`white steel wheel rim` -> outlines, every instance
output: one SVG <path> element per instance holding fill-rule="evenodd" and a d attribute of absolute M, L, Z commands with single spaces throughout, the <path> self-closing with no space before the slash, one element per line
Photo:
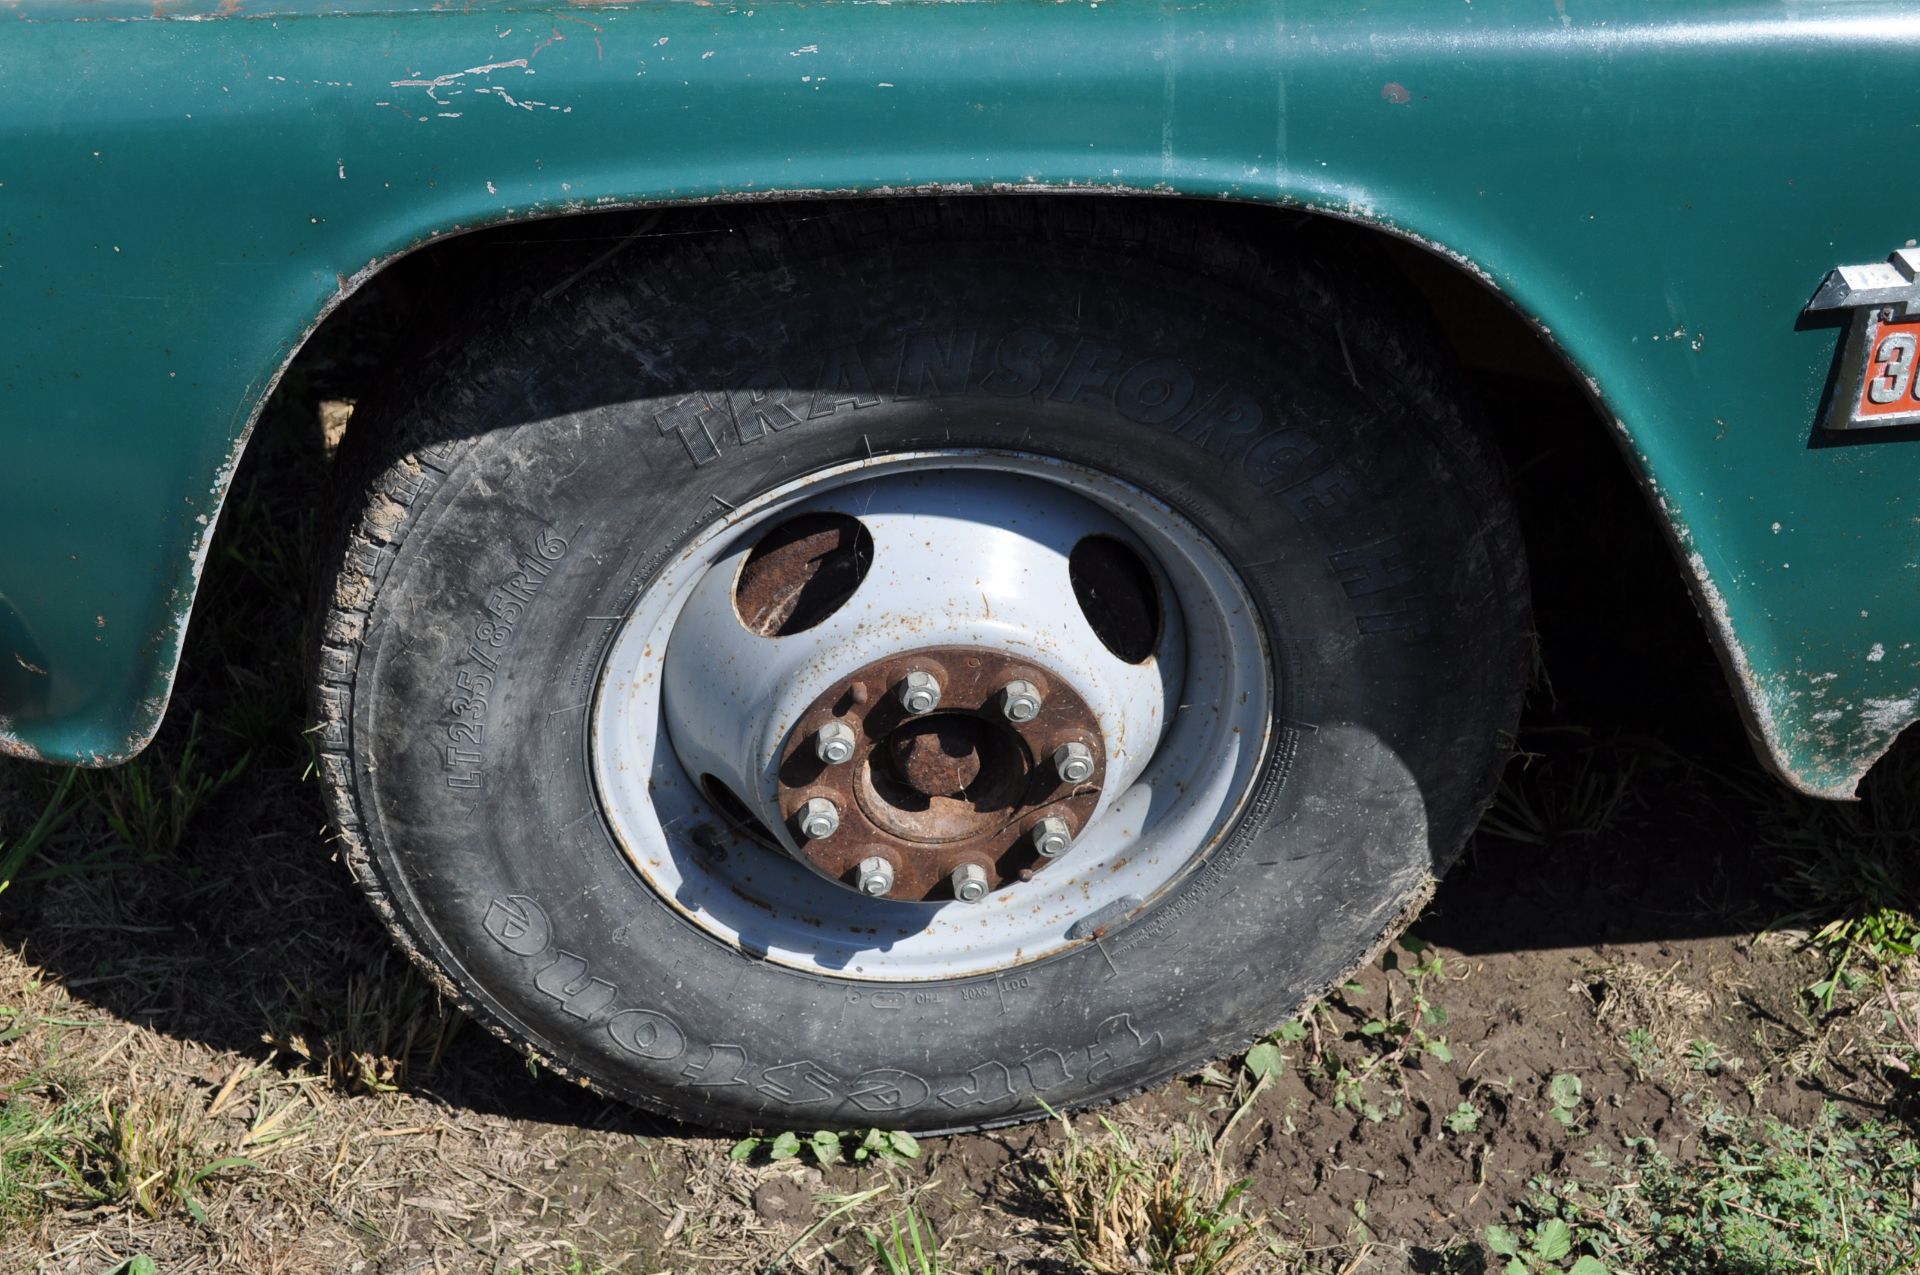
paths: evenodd
<path fill-rule="evenodd" d="M 956 978 L 1010 969 L 1092 940 L 1147 905 L 1190 871 L 1232 826 L 1251 790 L 1272 729 L 1273 667 L 1256 610 L 1237 574 L 1195 525 L 1136 487 L 1086 467 L 1038 456 L 980 450 L 893 455 L 836 467 L 780 486 L 710 525 L 663 567 L 631 607 L 604 661 L 591 710 L 590 767 L 606 824 L 635 870 L 668 905 L 716 940 L 769 962 L 834 977 L 882 982 Z M 713 806 L 699 780 L 715 768 L 789 850 L 798 836 L 777 819 L 775 772 L 783 719 L 864 658 L 944 641 L 1005 648 L 1054 663 L 1096 707 L 1113 753 L 1098 807 L 1068 852 L 1028 881 L 1010 883 L 979 902 L 909 902 L 867 898 L 759 840 Z M 873 563 L 853 595 L 814 630 L 746 642 L 722 631 L 716 592 L 728 597 L 741 562 L 760 536 L 799 513 L 824 509 L 853 515 L 873 532 Z M 1159 587 L 1164 630 L 1154 655 L 1129 671 L 1106 668 L 1074 627 L 1089 628 L 1066 578 L 1064 537 L 1123 535 L 1151 568 Z M 965 581 L 941 580 L 924 543 L 961 541 Z M 676 658 L 669 690 L 668 651 L 696 652 Z M 769 683 L 761 666 L 788 670 Z"/>

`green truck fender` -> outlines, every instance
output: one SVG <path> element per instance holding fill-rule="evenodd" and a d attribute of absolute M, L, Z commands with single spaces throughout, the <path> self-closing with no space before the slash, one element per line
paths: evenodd
<path fill-rule="evenodd" d="M 1898 432 L 1839 446 L 1818 425 L 1841 328 L 1802 320 L 1802 308 L 1833 266 L 1882 260 L 1920 228 L 1920 172 L 1897 147 L 1920 121 L 1908 80 L 1920 17 L 1903 4 L 1641 3 L 1636 0 L 1244 0 L 921 3 L 398 4 L 12 0 L 0 16 L 0 433 L 0 752 L 102 766 L 136 754 L 160 723 L 213 525 L 253 421 L 280 374 L 327 313 L 390 261 L 438 238 L 506 221 L 620 206 L 878 193 L 1085 190 L 1234 200 L 1319 211 L 1414 240 L 1497 290 L 1548 337 L 1601 405 L 1668 527 L 1765 759 L 1802 791 L 1842 797 L 1920 710 L 1914 452 Z"/>

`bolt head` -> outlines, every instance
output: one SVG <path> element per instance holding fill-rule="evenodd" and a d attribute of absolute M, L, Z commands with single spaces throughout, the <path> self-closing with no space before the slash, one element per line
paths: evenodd
<path fill-rule="evenodd" d="M 809 840 L 817 840 L 831 837 L 838 829 L 840 821 L 838 810 L 832 802 L 825 798 L 816 797 L 808 800 L 798 811 L 796 823 L 801 834 Z"/>
<path fill-rule="evenodd" d="M 883 857 L 871 856 L 861 861 L 857 869 L 856 886 L 860 893 L 869 897 L 881 897 L 890 893 L 895 883 L 895 876 L 892 864 Z"/>
<path fill-rule="evenodd" d="M 1056 749 L 1052 756 L 1054 767 L 1061 780 L 1071 783 L 1084 782 L 1092 777 L 1095 767 L 1092 753 L 1085 744 L 1078 742 L 1069 742 Z"/>
<path fill-rule="evenodd" d="M 821 727 L 815 736 L 814 751 L 819 761 L 831 765 L 838 765 L 851 761 L 857 750 L 857 739 L 851 728 L 844 723 L 834 720 Z"/>
<path fill-rule="evenodd" d="M 1042 819 L 1032 828 L 1030 836 L 1034 847 L 1040 855 L 1049 858 L 1055 857 L 1066 851 L 1072 843 L 1072 831 L 1066 820 L 1057 816 L 1049 816 Z"/>
<path fill-rule="evenodd" d="M 949 877 L 955 898 L 965 902 L 977 902 L 985 898 L 990 889 L 986 870 L 978 863 L 963 863 L 954 869 Z"/>
<path fill-rule="evenodd" d="M 897 693 L 900 703 L 910 714 L 919 715 L 933 711 L 940 703 L 942 692 L 940 684 L 934 675 L 923 670 L 915 670 L 908 673 L 899 685 Z"/>
<path fill-rule="evenodd" d="M 1025 680 L 1010 681 L 1003 689 L 1001 705 L 1004 716 L 1009 722 L 1022 723 L 1031 721 L 1039 715 L 1043 701 L 1036 686 Z"/>

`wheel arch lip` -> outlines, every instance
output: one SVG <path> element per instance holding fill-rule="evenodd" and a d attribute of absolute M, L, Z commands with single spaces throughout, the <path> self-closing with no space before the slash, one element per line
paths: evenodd
<path fill-rule="evenodd" d="M 203 325 L 225 348 L 163 428 L 174 453 L 144 501 L 173 508 L 154 544 L 133 547 L 94 535 L 87 548 L 139 559 L 138 587 L 113 598 L 110 650 L 75 660 L 62 653 L 87 641 L 104 579 L 46 561 L 54 589 L 16 592 L 17 629 L 44 632 L 44 686 L 13 669 L 0 674 L 0 754 L 87 765 L 113 765 L 140 752 L 161 723 L 218 512 L 263 406 L 312 335 L 345 300 L 399 259 L 455 236 L 493 226 L 605 210 L 846 198 L 1078 194 L 1242 201 L 1347 220 L 1413 243 L 1474 278 L 1517 310 L 1585 386 L 1616 435 L 1669 534 L 1764 760 L 1794 787 L 1822 796 L 1847 796 L 1869 765 L 1920 712 L 1920 687 L 1904 664 L 1837 655 L 1860 636 L 1849 622 L 1805 636 L 1828 598 L 1758 568 L 1754 531 L 1726 526 L 1728 491 L 1780 458 L 1744 454 L 1718 472 L 1695 440 L 1699 373 L 1649 377 L 1642 336 L 1588 296 L 1590 256 L 1522 227 L 1406 158 L 1394 111 L 1420 106 L 1391 93 L 1352 110 L 1351 143 L 1321 166 L 1288 160 L 1288 121 L 1349 107 L 1308 93 L 1376 80 L 1361 18 L 1318 17 L 1330 37 L 1312 51 L 1250 6 L 1201 5 L 1179 20 L 1155 9 L 1118 16 L 1075 84 L 1121 106 L 1089 147 L 1040 138 L 981 158 L 981 143 L 1008 141 L 991 127 L 918 119 L 906 140 L 849 112 L 820 116 L 801 79 L 756 101 L 785 103 L 847 136 L 887 143 L 851 156 L 793 155 L 797 135 L 786 125 L 701 153 L 678 143 L 662 164 L 603 143 L 567 141 L 568 174 L 523 178 L 501 196 L 487 145 L 434 151 L 435 181 L 385 200 L 332 199 L 315 232 L 294 223 L 252 233 L 285 251 L 262 288 L 277 300 L 257 332 Z M 1741 49 L 1748 61 L 1817 46 L 1836 57 L 1867 37 L 1855 14 L 1842 28 L 1752 21 L 1662 25 L 1657 50 L 1667 57 Z M 953 113 L 978 98 L 1017 108 L 1035 101 L 1023 64 L 975 35 L 970 46 L 943 51 L 932 102 Z M 592 10 L 593 44 L 548 52 L 540 84 L 615 100 L 612 73 L 583 56 L 621 25 L 644 21 L 696 42 L 713 19 L 679 8 L 663 14 L 613 7 Z M 845 41 L 818 64 L 838 72 L 899 53 L 900 34 L 937 20 L 929 7 L 832 15 Z M 1487 39 L 1474 54 L 1482 70 L 1542 84 L 1577 62 L 1584 44 L 1534 36 L 1507 49 Z M 326 26 L 425 36 L 435 55 L 453 58 L 458 29 L 496 17 L 362 11 Z M 314 108 L 312 129 L 340 143 L 339 180 L 382 159 L 379 130 L 341 133 L 347 115 L 330 101 Z M 1794 243 L 1773 275 L 1820 281 L 1826 245 Z M 760 26 L 746 43 L 769 66 L 806 53 L 806 44 Z M 1437 19 L 1407 45 L 1413 77 L 1452 48 Z M 370 54 L 362 43 L 314 36 L 310 70 Z M 206 51 L 193 31 L 248 24 L 123 24 L 165 29 L 170 52 Z M 132 83 L 103 108 L 103 122 L 124 126 Z M 1146 66 L 1165 68 L 1150 104 L 1133 81 Z M 1800 428 L 1791 394 L 1765 425 Z M 220 35 L 214 53 L 243 60 L 248 41 Z M 1831 342 L 1817 353 L 1795 344 L 1790 362 L 1823 364 Z M 204 273 L 208 262 L 176 254 L 166 268 Z M 1256 115 L 1240 130 L 1211 116 L 1234 109 Z M 1058 15 L 1030 18 L 1034 31 L 1070 29 Z M 1700 298 L 1708 314 L 1742 288 L 1730 279 L 1725 295 Z M 92 354 L 98 376 L 114 353 L 105 341 Z M 1624 110 L 1645 96 L 1639 86 L 1615 95 Z M 1214 144 L 1183 146 L 1180 124 Z M 11 126 L 33 143 L 36 122 L 32 116 Z M 0 597 L 22 576 L 0 573 Z M 1886 590 L 1872 609 L 1899 610 Z M 1636 58 L 1629 39 L 1614 54 Z"/>

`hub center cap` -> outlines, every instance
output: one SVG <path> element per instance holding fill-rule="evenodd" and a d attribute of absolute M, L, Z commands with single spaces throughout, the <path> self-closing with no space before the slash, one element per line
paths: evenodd
<path fill-rule="evenodd" d="M 976 783 L 982 774 L 983 754 L 987 746 L 984 722 L 963 714 L 947 713 L 912 722 L 893 731 L 886 744 L 896 774 L 916 791 L 927 797 L 955 797 Z"/>
<path fill-rule="evenodd" d="M 955 873 L 985 880 L 975 899 L 1012 881 L 1029 879 L 1059 854 L 1041 854 L 1034 832 L 1045 820 L 1062 820 L 1068 841 L 1094 816 L 1105 775 L 1107 751 L 1098 719 L 1081 695 L 1059 674 L 1003 650 L 949 645 L 906 652 L 877 660 L 828 686 L 803 713 L 788 737 L 778 770 L 779 808 L 789 827 L 800 830 L 798 854 L 823 875 L 872 897 L 934 901 L 963 897 Z M 856 741 L 845 762 L 824 760 L 816 743 L 824 733 Z M 834 809 L 839 820 L 827 836 L 804 836 L 809 810 Z M 1086 758 L 1086 772 L 1063 775 L 1053 759 L 1064 748 Z M 908 691 L 938 687 L 937 710 L 916 714 Z M 880 891 L 870 860 L 885 860 L 892 885 Z M 1021 711 L 1008 713 L 1008 686 L 1022 687 Z"/>

